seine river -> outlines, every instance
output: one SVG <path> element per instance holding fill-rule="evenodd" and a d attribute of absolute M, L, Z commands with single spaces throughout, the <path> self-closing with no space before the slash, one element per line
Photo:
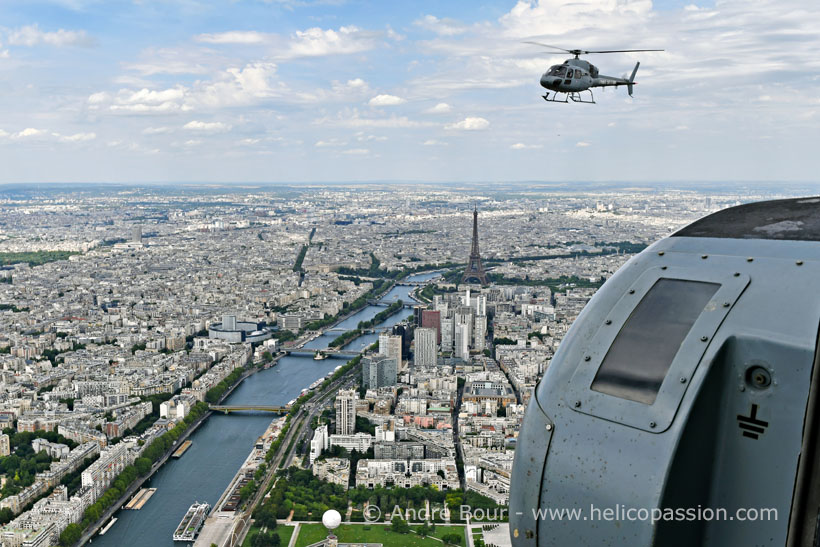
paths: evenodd
<path fill-rule="evenodd" d="M 171 459 L 143 486 L 157 488 L 156 493 L 140 511 L 121 510 L 115 516 L 119 519 L 104 536 L 92 538 L 93 545 L 114 546 L 173 546 L 172 534 L 190 505 L 196 501 L 215 504 L 249 453 L 254 442 L 266 429 L 274 417 L 266 414 L 237 414 L 225 415 L 214 413 L 190 437 L 193 443 L 183 457 L 177 460 Z M 225 404 L 284 404 L 297 397 L 302 390 L 346 361 L 337 357 L 315 362 L 310 356 L 286 356 L 279 360 L 278 365 L 250 376 L 226 399 Z M 324 348 L 341 332 L 355 328 L 360 321 L 371 319 L 385 307 L 368 306 L 347 319 L 329 332 L 308 343 L 306 347 L 318 349 Z M 413 301 L 408 295 L 415 287 L 396 286 L 382 299 L 386 302 L 402 299 L 405 303 Z M 347 344 L 346 349 L 361 349 L 378 340 L 378 334 L 367 334 Z M 410 314 L 410 310 L 402 309 L 376 327 L 391 327 Z M 438 274 L 425 273 L 407 278 L 414 281 L 423 281 Z"/>

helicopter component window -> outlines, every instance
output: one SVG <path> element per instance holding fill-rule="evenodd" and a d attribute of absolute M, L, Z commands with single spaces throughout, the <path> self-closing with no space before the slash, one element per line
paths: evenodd
<path fill-rule="evenodd" d="M 632 312 L 606 354 L 591 385 L 592 390 L 617 397 L 651 405 L 655 400 L 668 370 L 688 333 L 708 303 L 721 286 L 717 283 L 661 278 L 652 287 Z"/>
<path fill-rule="evenodd" d="M 575 71 L 575 78 L 581 78 L 581 71 L 577 69 Z"/>
<path fill-rule="evenodd" d="M 550 77 L 551 76 L 558 76 L 563 77 L 565 69 L 561 66 L 553 66 L 549 72 Z"/>

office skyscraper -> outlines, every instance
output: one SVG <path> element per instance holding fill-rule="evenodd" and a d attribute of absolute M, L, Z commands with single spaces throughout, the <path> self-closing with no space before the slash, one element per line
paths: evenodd
<path fill-rule="evenodd" d="M 356 404 L 358 398 L 356 391 L 352 390 L 340 390 L 337 395 L 335 400 L 336 420 L 336 426 L 335 430 L 336 434 L 345 435 L 349 435 L 355 433 Z"/>
<path fill-rule="evenodd" d="M 469 352 L 471 337 L 471 325 L 466 323 L 464 324 L 459 324 L 455 326 L 454 341 L 454 349 L 453 356 L 465 360 L 469 360 Z"/>
<path fill-rule="evenodd" d="M 437 343 L 441 343 L 441 314 L 439 311 L 427 310 L 423 310 L 421 316 L 421 326 L 427 328 L 435 328 L 437 332 Z"/>
<path fill-rule="evenodd" d="M 379 336 L 379 354 L 388 357 L 395 359 L 398 369 L 400 370 L 402 366 L 403 351 L 402 350 L 403 340 L 401 335 L 391 333 L 386 331 L 381 333 Z"/>
<path fill-rule="evenodd" d="M 450 352 L 453 350 L 454 336 L 454 329 L 455 321 L 453 317 L 442 317 L 441 322 L 441 352 Z"/>
<path fill-rule="evenodd" d="M 382 355 L 371 357 L 366 357 L 362 359 L 362 383 L 365 388 L 375 389 L 395 385 L 397 381 L 397 364 L 395 358 Z"/>
<path fill-rule="evenodd" d="M 437 361 L 437 339 L 438 333 L 436 329 L 432 328 L 426 328 L 422 327 L 416 329 L 414 337 L 415 347 L 414 364 L 417 366 L 435 366 Z"/>

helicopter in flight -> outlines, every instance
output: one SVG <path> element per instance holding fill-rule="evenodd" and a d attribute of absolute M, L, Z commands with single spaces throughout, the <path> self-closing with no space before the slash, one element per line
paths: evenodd
<path fill-rule="evenodd" d="M 600 74 L 597 67 L 587 61 L 580 59 L 581 55 L 605 53 L 638 52 L 648 52 L 665 51 L 661 49 L 643 49 L 590 51 L 578 49 L 569 50 L 536 42 L 527 41 L 527 43 L 561 51 L 574 55 L 574 59 L 567 59 L 562 65 L 553 65 L 541 76 L 540 83 L 548 92 L 542 97 L 548 102 L 561 102 L 566 103 L 570 101 L 591 104 L 595 104 L 594 96 L 590 88 L 626 85 L 629 95 L 633 96 L 633 87 L 637 82 L 633 81 L 641 62 L 636 63 L 635 67 L 630 77 L 617 78 Z M 589 91 L 589 99 L 581 94 L 585 91 Z"/>

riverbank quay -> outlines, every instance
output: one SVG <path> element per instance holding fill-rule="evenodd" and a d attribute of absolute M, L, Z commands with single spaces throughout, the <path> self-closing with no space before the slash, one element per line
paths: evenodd
<path fill-rule="evenodd" d="M 117 513 L 140 488 L 153 477 L 156 472 L 168 461 L 174 452 L 178 449 L 180 444 L 186 440 L 209 418 L 213 411 L 207 409 L 203 414 L 185 428 L 177 439 L 162 455 L 159 459 L 152 464 L 150 471 L 130 484 L 117 501 L 109 506 L 97 520 L 84 530 L 78 541 L 73 544 L 76 546 L 82 546 L 91 540 L 110 519 L 113 515 Z M 260 370 L 256 366 L 250 365 L 237 379 L 219 398 L 219 402 L 223 401 L 246 379 Z"/>

